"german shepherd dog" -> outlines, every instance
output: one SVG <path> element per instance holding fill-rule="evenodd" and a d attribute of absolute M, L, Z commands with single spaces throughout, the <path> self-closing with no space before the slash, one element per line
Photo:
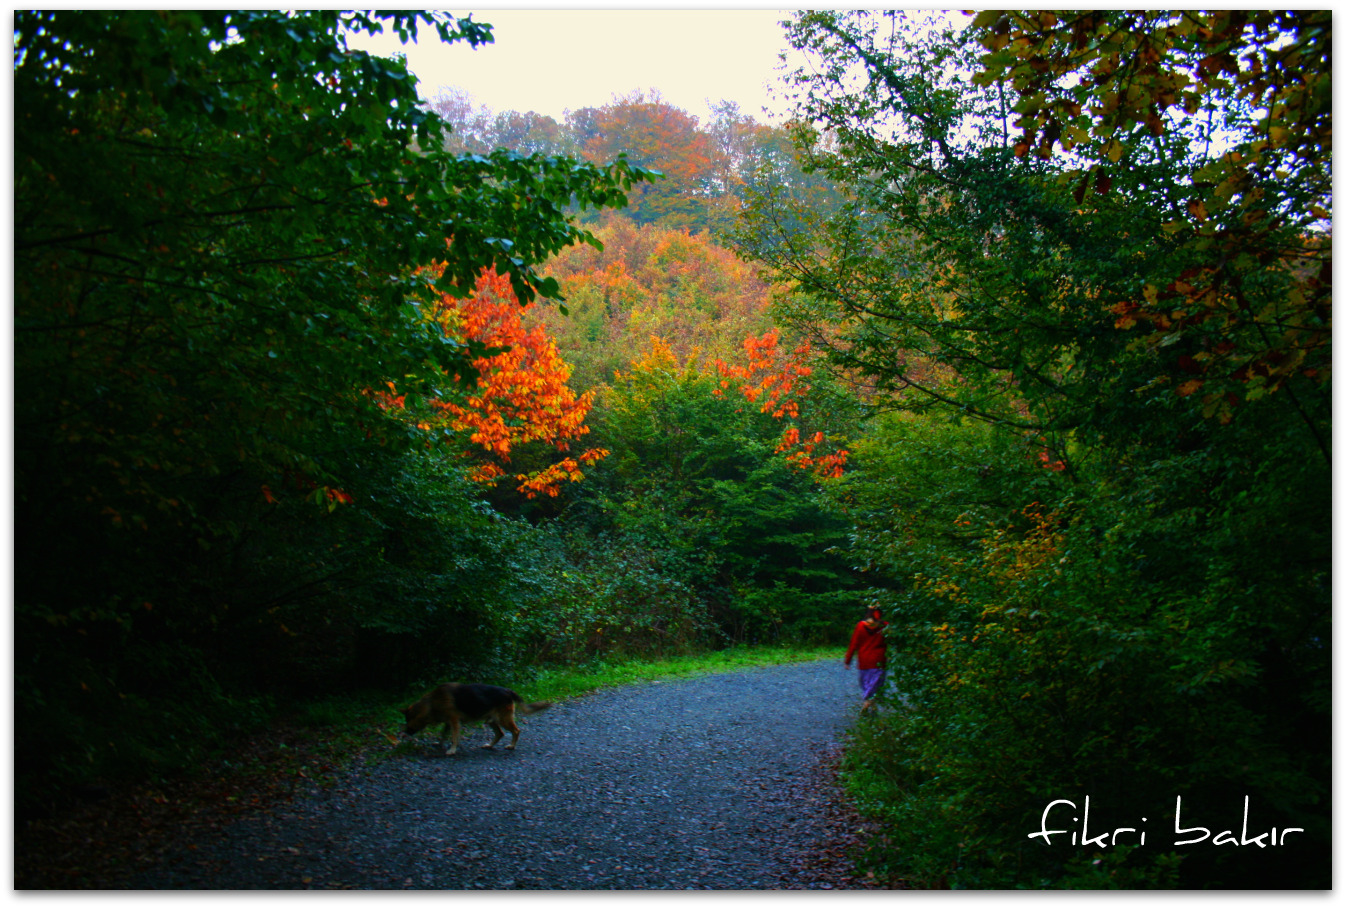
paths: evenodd
<path fill-rule="evenodd" d="M 524 715 L 540 712 L 550 706 L 551 702 L 525 703 L 520 695 L 508 688 L 478 683 L 447 683 L 439 686 L 411 705 L 401 710 L 406 718 L 404 734 L 410 736 L 430 725 L 443 723 L 438 743 L 443 749 L 446 736 L 451 736 L 452 746 L 447 752 L 450 756 L 457 752 L 462 722 L 485 720 L 494 732 L 494 738 L 483 747 L 490 749 L 503 738 L 503 730 L 509 730 L 513 737 L 507 749 L 515 749 L 521 731 L 514 719 L 516 711 Z"/>

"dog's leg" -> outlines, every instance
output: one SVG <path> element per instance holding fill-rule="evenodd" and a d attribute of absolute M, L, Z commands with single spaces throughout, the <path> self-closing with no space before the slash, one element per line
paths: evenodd
<path fill-rule="evenodd" d="M 500 741 L 503 736 L 503 732 L 500 723 L 493 719 L 489 719 L 488 724 L 494 733 L 494 737 L 490 742 L 483 745 L 484 749 L 493 749 L 496 743 Z"/>
<path fill-rule="evenodd" d="M 503 726 L 511 732 L 512 738 L 511 743 L 506 747 L 511 750 L 516 747 L 520 734 L 520 730 L 514 718 L 515 714 L 513 703 L 501 711 L 500 716 L 500 721 Z"/>
<path fill-rule="evenodd" d="M 461 725 L 457 715 L 451 715 L 449 721 L 446 726 L 451 730 L 451 735 L 452 747 L 448 750 L 447 755 L 453 755 L 457 753 L 461 732 Z"/>

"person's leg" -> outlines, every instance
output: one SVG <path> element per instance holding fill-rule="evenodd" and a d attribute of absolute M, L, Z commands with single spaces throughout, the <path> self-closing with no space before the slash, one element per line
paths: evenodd
<path fill-rule="evenodd" d="M 875 697 L 881 688 L 886 674 L 883 669 L 861 670 L 860 682 L 864 699 L 862 710 L 871 708 Z"/>

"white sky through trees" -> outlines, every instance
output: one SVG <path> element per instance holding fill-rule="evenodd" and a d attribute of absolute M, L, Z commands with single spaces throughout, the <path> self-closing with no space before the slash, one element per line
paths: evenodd
<path fill-rule="evenodd" d="M 350 45 L 382 55 L 405 54 L 410 69 L 418 76 L 421 97 L 429 98 L 450 87 L 467 91 L 476 105 L 496 111 L 535 111 L 561 121 L 566 110 L 603 106 L 635 91 L 657 91 L 666 102 L 708 123 L 710 102 L 737 101 L 741 112 L 762 121 L 787 112 L 785 102 L 772 94 L 787 43 L 779 22 L 790 17 L 788 11 L 757 9 L 601 9 L 576 10 L 543 8 L 524 10 L 487 9 L 470 11 L 474 21 L 493 24 L 495 43 L 472 50 L 466 43 L 443 46 L 430 29 L 422 29 L 417 44 L 401 45 L 396 35 L 351 36 Z M 466 16 L 469 11 L 452 10 L 454 16 Z"/>

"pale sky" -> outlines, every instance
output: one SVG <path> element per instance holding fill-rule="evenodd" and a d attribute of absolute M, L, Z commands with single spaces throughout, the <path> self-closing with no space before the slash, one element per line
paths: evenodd
<path fill-rule="evenodd" d="M 473 20 L 493 24 L 495 43 L 474 50 L 464 43 L 443 46 L 433 32 L 422 29 L 418 44 L 401 45 L 395 35 L 351 38 L 351 45 L 384 56 L 404 51 L 410 69 L 418 76 L 421 97 L 433 97 L 441 86 L 461 88 L 492 111 L 536 111 L 561 121 L 566 110 L 602 106 L 634 91 L 658 90 L 666 102 L 708 122 L 708 101 L 736 100 L 742 113 L 766 121 L 764 107 L 777 114 L 786 113 L 783 101 L 770 99 L 768 86 L 778 81 L 779 54 L 787 48 L 780 22 L 790 17 L 787 11 L 755 9 L 540 9 L 471 9 Z M 450 10 L 455 15 L 467 16 L 468 10 Z"/>

